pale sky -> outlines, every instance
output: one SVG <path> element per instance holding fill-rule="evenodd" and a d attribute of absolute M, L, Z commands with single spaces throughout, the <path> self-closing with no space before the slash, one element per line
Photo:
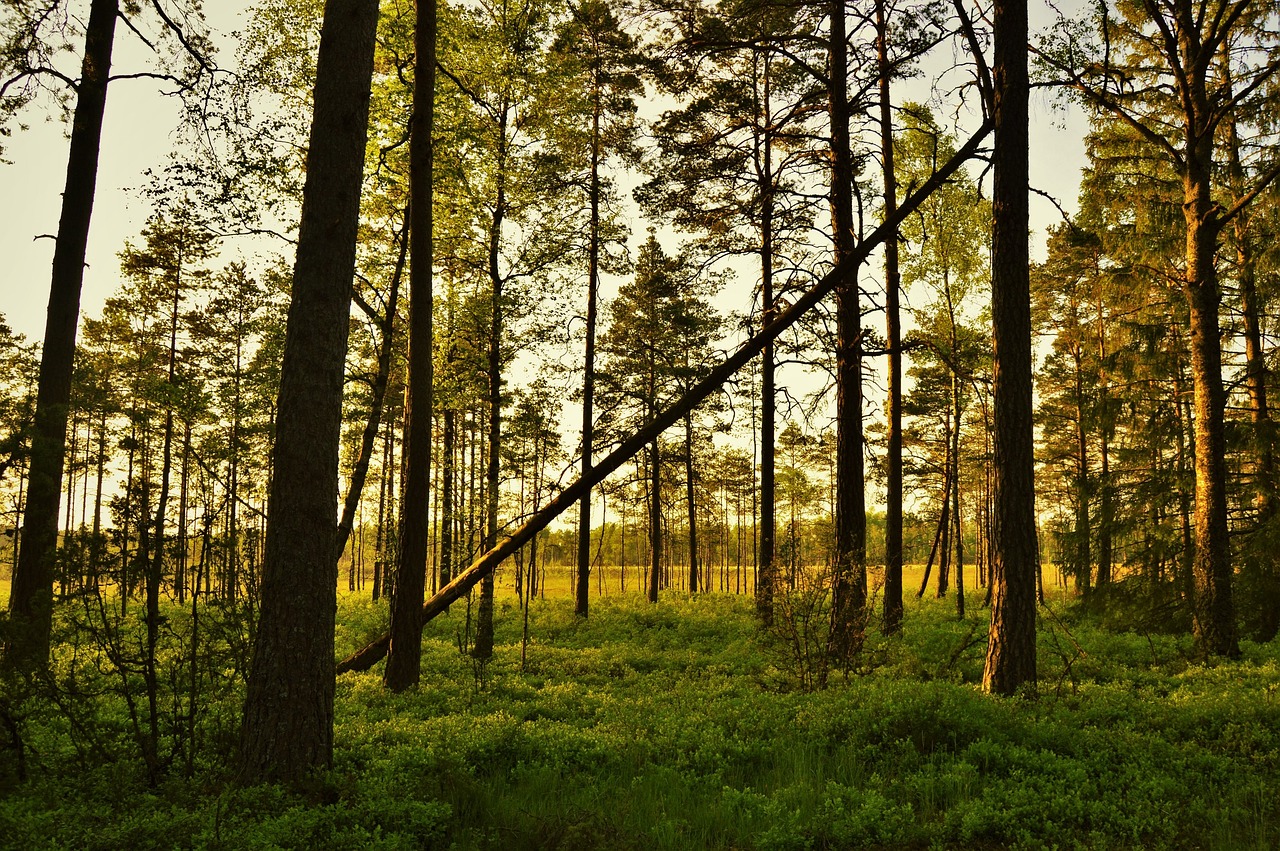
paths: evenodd
<path fill-rule="evenodd" d="M 64 182 L 68 143 L 57 115 L 33 109 L 24 117 L 31 127 L 25 131 L 16 129 L 5 145 L 8 164 L 0 164 L 0 296 L 0 309 L 13 329 L 33 340 L 42 339 L 49 284 L 53 243 L 58 224 L 60 193 Z M 177 104 L 159 94 L 156 82 L 146 80 L 115 81 L 109 90 L 96 197 L 81 306 L 81 315 L 98 316 L 105 300 L 118 286 L 118 254 L 126 238 L 136 238 L 148 214 L 148 207 L 133 190 L 144 183 L 145 169 L 163 167 L 177 113 Z M 1070 210 L 1074 209 L 1083 154 L 1084 123 L 1078 112 L 1065 116 L 1054 112 L 1043 94 L 1033 95 L 1031 164 L 1033 184 L 1055 196 Z M 248 0 L 218 0 L 206 4 L 212 23 L 225 32 L 240 27 Z M 1044 229 L 1060 217 L 1048 201 L 1032 196 L 1032 223 L 1038 244 L 1042 243 Z M 116 69 L 137 65 L 136 40 L 122 26 L 117 32 Z M 225 45 L 223 62 L 232 62 L 232 47 Z M 643 234 L 643 224 L 632 229 Z"/>

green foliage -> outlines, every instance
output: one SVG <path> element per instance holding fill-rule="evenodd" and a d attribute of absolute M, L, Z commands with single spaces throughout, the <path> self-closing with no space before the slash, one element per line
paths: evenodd
<path fill-rule="evenodd" d="M 418 691 L 394 696 L 382 687 L 378 672 L 343 675 L 338 682 L 335 766 L 299 793 L 225 785 L 231 742 L 209 737 L 196 775 L 149 789 L 129 754 L 94 760 L 70 747 L 66 719 L 51 705 L 24 718 L 31 779 L 18 785 L 8 773 L 0 801 L 0 846 L 18 848 L 842 849 L 847 848 L 1271 848 L 1280 840 L 1280 645 L 1244 643 L 1244 660 L 1209 668 L 1195 663 L 1190 637 L 1110 631 L 1085 610 L 1041 610 L 1039 695 L 997 700 L 979 692 L 986 620 L 956 621 L 947 600 L 925 600 L 908 613 L 905 636 L 891 641 L 869 633 L 858 673 L 816 692 L 797 689 L 784 642 L 759 631 L 746 598 L 706 595 L 649 605 L 632 595 L 600 598 L 590 620 L 576 619 L 569 600 L 532 602 L 527 669 L 520 669 L 520 624 L 514 604 L 499 599 L 494 654 L 483 689 L 454 643 L 462 608 L 429 623 L 424 639 L 423 684 Z M 383 608 L 352 596 L 340 604 L 339 655 L 381 629 Z"/>

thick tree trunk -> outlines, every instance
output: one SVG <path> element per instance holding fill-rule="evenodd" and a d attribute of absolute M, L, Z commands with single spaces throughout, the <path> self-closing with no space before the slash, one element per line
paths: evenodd
<path fill-rule="evenodd" d="M 1198 210 L 1208 213 L 1211 205 L 1206 172 L 1202 189 L 1188 180 L 1187 227 L 1187 296 L 1190 308 L 1191 356 L 1194 414 L 1194 444 L 1195 502 L 1194 513 L 1195 551 L 1193 570 L 1195 582 L 1194 614 L 1196 635 L 1207 652 L 1232 657 L 1239 655 L 1228 534 L 1225 450 L 1225 392 L 1222 385 L 1218 287 L 1212 264 L 1215 240 L 1206 230 Z"/>
<path fill-rule="evenodd" d="M 413 111 L 410 121 L 410 172 L 409 237 L 411 269 L 408 374 L 405 420 L 405 480 L 400 517 L 400 535 L 390 629 L 391 641 L 383 681 L 392 691 L 402 691 L 419 683 L 421 665 L 421 606 L 424 601 L 430 532 L 429 520 L 431 445 L 433 418 L 433 205 L 432 168 L 436 33 L 436 0 L 416 3 Z M 395 314 L 389 307 L 386 340 Z"/>
<path fill-rule="evenodd" d="M 858 266 L 841 262 L 854 255 L 855 237 L 852 195 L 854 176 L 849 134 L 845 0 L 833 0 L 831 7 L 828 101 L 831 125 L 831 212 L 836 265 L 848 267 L 836 291 L 837 313 L 836 370 L 837 396 L 837 450 L 834 575 L 828 653 L 836 660 L 848 664 L 863 626 L 866 597 L 865 506 L 863 465 L 861 332 L 857 274 Z"/>
<path fill-rule="evenodd" d="M 1036 611 L 1037 543 L 1034 501 L 1032 380 L 1028 237 L 1028 147 L 1027 0 L 997 0 L 994 9 L 994 112 L 996 137 L 992 158 L 993 173 L 992 288 L 995 501 L 992 570 L 992 617 L 983 683 L 986 692 L 1008 695 L 1036 681 L 1035 625 Z"/>
<path fill-rule="evenodd" d="M 378 7 L 376 0 L 327 0 L 320 40 L 311 135 L 291 300 L 282 365 L 258 627 L 247 688 L 239 752 L 239 779 L 248 784 L 276 781 L 295 783 L 331 764 L 333 746 L 335 566 L 333 555 L 337 521 L 336 495 L 344 371 Z"/>
<path fill-rule="evenodd" d="M 55 552 L 57 547 L 60 488 L 64 464 L 73 365 L 85 256 L 95 192 L 101 136 L 119 0 L 92 0 L 85 32 L 85 49 L 72 126 L 66 178 L 52 268 L 52 276 L 38 384 L 26 503 L 21 536 L 22 546 L 13 572 L 9 603 L 10 619 L 4 665 L 21 670 L 36 670 L 48 661 L 52 621 L 52 589 Z"/>

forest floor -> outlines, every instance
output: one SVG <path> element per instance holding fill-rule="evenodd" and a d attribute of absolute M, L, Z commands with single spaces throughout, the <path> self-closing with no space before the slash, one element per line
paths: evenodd
<path fill-rule="evenodd" d="M 0 848 L 9 849 L 682 849 L 1023 848 L 1280 848 L 1280 642 L 1245 644 L 1241 661 L 1202 664 L 1185 635 L 1119 630 L 1061 601 L 1041 611 L 1038 691 L 1007 700 L 980 693 L 987 614 L 974 594 L 968 621 L 957 620 L 953 600 L 910 599 L 903 635 L 889 641 L 872 629 L 850 671 L 821 672 L 822 599 L 780 611 L 778 630 L 759 629 L 750 598 L 670 593 L 653 607 L 635 593 L 594 600 L 589 620 L 575 620 L 568 598 L 550 597 L 532 604 L 522 662 L 522 613 L 511 595 L 498 598 L 496 655 L 484 667 L 465 654 L 466 603 L 427 625 L 422 687 L 399 696 L 382 689 L 379 669 L 338 678 L 335 766 L 301 793 L 271 787 L 235 788 L 229 781 L 243 673 L 230 663 L 202 703 L 197 749 L 171 748 L 175 758 L 163 778 L 150 786 L 129 737 L 128 705 L 80 683 L 83 695 L 25 699 L 19 713 L 27 780 L 16 780 L 13 748 L 0 751 Z M 345 594 L 339 606 L 339 657 L 385 629 L 386 606 Z M 92 714 L 65 701 L 94 701 Z"/>

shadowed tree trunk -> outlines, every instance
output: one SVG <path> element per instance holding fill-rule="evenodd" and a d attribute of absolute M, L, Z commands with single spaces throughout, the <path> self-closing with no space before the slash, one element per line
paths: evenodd
<path fill-rule="evenodd" d="M 239 750 L 239 780 L 248 784 L 274 781 L 296 783 L 332 763 L 334 681 L 333 657 L 337 567 L 333 556 L 337 522 L 337 482 L 343 383 L 378 8 L 378 0 L 326 0 L 318 54 L 312 126 L 278 400 L 271 489 L 268 506 L 259 621 L 248 681 Z"/>
<path fill-rule="evenodd" d="M 992 570 L 992 617 L 982 685 L 987 692 L 1008 695 L 1036 681 L 1035 629 L 1036 607 L 1037 547 L 1034 501 L 1031 333 L 1028 240 L 1028 137 L 1027 0 L 997 0 L 994 7 L 995 42 L 993 71 L 995 138 L 993 154 L 992 296 L 994 429 L 994 498 Z"/>
<path fill-rule="evenodd" d="M 758 553 L 756 557 L 756 609 L 762 623 L 767 627 L 772 625 L 774 617 L 774 598 L 776 587 L 776 478 L 775 453 L 776 431 L 776 365 L 774 340 L 767 340 L 761 354 L 760 484 L 758 512 Z M 770 138 L 766 133 L 760 156 L 760 239 L 762 328 L 768 326 L 778 314 L 775 301 L 773 258 L 776 203 L 773 150 Z M 770 54 L 764 56 L 762 79 L 763 88 L 762 107 L 766 116 L 771 116 L 772 63 Z"/>
<path fill-rule="evenodd" d="M 436 0 L 417 3 L 413 108 L 410 129 L 410 308 L 408 389 L 405 419 L 405 477 L 400 518 L 400 542 L 391 619 L 391 642 L 383 682 L 394 691 L 403 691 L 419 682 L 421 663 L 421 607 L 424 599 L 430 530 L 428 518 L 433 407 L 432 166 L 436 31 Z"/>
<path fill-rule="evenodd" d="M 697 533 L 696 490 L 693 457 L 693 427 L 691 413 L 685 417 L 685 453 L 686 495 L 689 535 L 689 556 L 688 589 L 690 594 L 698 593 L 699 589 L 699 569 Z"/>
<path fill-rule="evenodd" d="M 85 256 L 95 193 L 101 135 L 118 9 L 118 0 L 92 0 L 85 32 L 85 47 L 72 127 L 66 179 L 52 267 L 52 276 L 38 384 L 21 549 L 13 572 L 9 603 L 10 621 L 8 644 L 3 655 L 6 666 L 32 671 L 47 664 L 52 622 L 52 584 L 73 365 Z"/>
<path fill-rule="evenodd" d="M 601 99 L 598 83 L 593 90 L 593 103 L 589 200 L 588 293 L 586 317 L 581 441 L 582 445 L 581 471 L 583 477 L 589 476 L 594 448 L 594 429 L 593 398 L 595 390 L 595 358 L 598 305 L 600 234 L 600 209 Z M 581 500 L 579 506 L 577 571 L 575 587 L 575 614 L 584 618 L 588 616 L 591 555 L 591 496 L 589 491 Z"/>
<path fill-rule="evenodd" d="M 660 473 L 661 466 L 660 461 L 659 439 L 654 436 L 650 449 L 649 489 L 650 493 L 650 572 L 647 593 L 649 603 L 657 603 L 661 576 L 662 534 L 662 519 L 660 493 L 661 478 Z"/>
<path fill-rule="evenodd" d="M 886 425 L 886 467 L 885 566 L 883 594 L 884 633 L 891 635 L 899 632 L 903 616 L 902 553 L 903 470 L 902 459 L 902 382 L 901 329 L 899 299 L 900 279 L 897 234 L 892 232 L 885 240 L 885 289 L 886 343 L 888 351 Z M 891 220 L 896 209 L 897 187 L 894 162 L 887 19 L 884 0 L 877 0 L 876 14 L 880 109 L 879 117 L 881 140 L 884 218 Z"/>
<path fill-rule="evenodd" d="M 843 260 L 854 255 L 855 240 L 852 193 L 854 176 L 849 134 L 845 0 L 834 0 L 831 7 L 828 102 L 831 126 L 831 212 L 836 265 L 846 269 L 836 291 L 837 333 L 836 354 L 837 412 L 837 450 L 834 569 L 829 653 L 837 660 L 848 661 L 861 629 L 866 597 L 865 506 L 863 466 L 861 333 L 857 275 L 858 264 L 842 264 Z"/>

